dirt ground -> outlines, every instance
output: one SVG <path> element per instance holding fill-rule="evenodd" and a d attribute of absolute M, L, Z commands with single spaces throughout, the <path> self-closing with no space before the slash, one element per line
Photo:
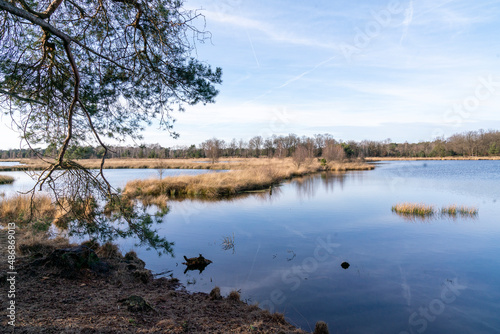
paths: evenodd
<path fill-rule="evenodd" d="M 5 274 L 8 268 L 2 262 L 0 274 L 2 313 L 0 324 L 0 333 L 32 333 L 307 333 L 287 323 L 282 314 L 271 314 L 253 305 L 248 305 L 239 300 L 239 295 L 235 293 L 228 297 L 217 294 L 189 293 L 179 285 L 177 279 L 153 278 L 150 271 L 144 268 L 144 262 L 137 258 L 135 253 L 129 253 L 124 256 L 111 250 L 106 257 L 99 255 L 101 261 L 95 266 L 74 271 L 55 265 L 47 255 L 35 254 L 17 261 L 15 308 L 16 312 L 15 327 L 10 326 L 5 311 L 8 304 L 7 293 L 10 285 Z"/>

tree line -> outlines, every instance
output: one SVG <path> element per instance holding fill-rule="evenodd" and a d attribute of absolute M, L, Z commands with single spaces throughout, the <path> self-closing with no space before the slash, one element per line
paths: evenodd
<path fill-rule="evenodd" d="M 107 153 L 102 147 L 82 146 L 72 146 L 68 148 L 67 155 L 73 159 L 79 159 L 102 158 L 105 153 L 107 158 L 151 158 L 155 159 L 170 158 L 209 158 L 213 161 L 226 157 L 274 157 L 281 158 L 299 155 L 310 157 L 322 157 L 329 161 L 369 157 L 434 157 L 457 156 L 500 156 L 500 131 L 494 130 L 479 130 L 455 134 L 447 138 L 438 138 L 434 140 L 415 143 L 395 143 L 389 139 L 382 141 L 344 141 L 336 139 L 331 134 L 318 134 L 311 137 L 304 136 L 300 137 L 295 134 L 265 138 L 261 136 L 256 136 L 246 141 L 242 139 L 233 139 L 228 142 L 215 138 L 209 139 L 198 145 L 163 147 L 157 144 L 145 144 L 133 146 L 109 146 Z M 0 150 L 1 159 L 34 158 L 39 154 L 47 157 L 56 156 L 58 151 L 56 146 L 49 146 L 44 149 L 20 149 Z"/>

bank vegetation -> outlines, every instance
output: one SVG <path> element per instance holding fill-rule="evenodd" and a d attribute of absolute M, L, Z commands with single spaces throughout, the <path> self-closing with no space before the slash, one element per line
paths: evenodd
<path fill-rule="evenodd" d="M 145 180 L 137 180 L 129 181 L 124 188 L 123 195 L 127 198 L 137 198 L 141 199 L 166 195 L 170 198 L 188 197 L 209 198 L 217 198 L 240 194 L 244 192 L 267 189 L 283 181 L 297 176 L 301 176 L 322 171 L 328 171 L 343 172 L 351 170 L 371 170 L 374 166 L 360 161 L 350 162 L 329 162 L 313 159 L 287 159 L 247 159 L 243 162 L 239 161 L 216 164 L 219 169 L 229 169 L 229 171 L 210 173 L 192 176 L 182 176 L 163 178 L 153 178 Z"/>

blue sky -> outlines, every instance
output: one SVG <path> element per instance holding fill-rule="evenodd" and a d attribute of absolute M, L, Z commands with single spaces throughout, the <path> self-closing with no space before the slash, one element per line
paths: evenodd
<path fill-rule="evenodd" d="M 196 144 L 214 136 L 229 141 L 234 138 L 247 140 L 256 135 L 268 136 L 292 133 L 309 136 L 319 133 L 329 133 L 342 140 L 383 140 L 389 138 L 396 142 L 428 140 L 470 130 L 500 128 L 500 1 L 429 0 L 361 1 L 327 1 L 189 0 L 184 4 L 191 9 L 200 9 L 206 18 L 206 27 L 212 34 L 211 42 L 197 45 L 197 57 L 213 66 L 223 67 L 223 81 L 216 104 L 188 107 L 185 113 L 175 115 L 175 129 L 181 136 L 176 140 L 150 126 L 144 134 L 146 143 L 158 143 L 165 146 Z M 1 140 L 10 147 L 19 146 L 10 136 Z"/>

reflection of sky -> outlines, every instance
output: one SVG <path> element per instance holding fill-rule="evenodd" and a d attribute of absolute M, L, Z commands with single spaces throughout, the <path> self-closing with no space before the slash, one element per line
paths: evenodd
<path fill-rule="evenodd" d="M 196 282 L 187 289 L 208 292 L 217 284 L 225 295 L 234 289 L 241 289 L 243 299 L 264 304 L 278 288 L 284 301 L 276 307 L 294 323 L 307 330 L 312 330 L 317 320 L 327 321 L 331 332 L 368 333 L 397 333 L 420 327 L 410 326 L 408 320 L 412 313 L 438 299 L 447 280 L 456 280 L 466 288 L 428 326 L 426 333 L 498 332 L 500 328 L 499 311 L 500 290 L 497 283 L 500 278 L 498 205 L 498 189 L 493 186 L 498 179 L 500 162 L 426 162 L 382 163 L 376 170 L 335 175 L 319 175 L 292 180 L 273 190 L 271 197 L 267 192 L 219 202 L 207 202 L 188 200 L 170 203 L 171 210 L 158 228 L 160 233 L 175 242 L 173 258 L 167 256 L 157 257 L 153 251 L 135 249 L 155 273 L 170 270 L 183 282 Z M 437 207 L 449 204 L 463 204 L 477 207 L 480 213 L 476 219 L 435 219 L 427 221 L 407 221 L 391 212 L 391 205 L 405 201 L 431 204 Z M 302 270 L 314 257 L 319 238 L 330 239 L 338 245 L 330 256 L 317 262 L 317 267 L 309 272 Z M 200 254 L 213 261 L 201 275 L 196 271 L 183 274 L 182 256 L 192 257 Z M 235 235 L 235 252 L 222 250 L 223 237 Z M 300 284 L 296 290 L 291 280 L 283 280 L 283 275 L 295 272 Z M 121 242 L 123 252 L 135 247 L 132 239 Z M 345 260 L 351 265 L 347 271 L 339 266 Z M 110 176 L 122 170 L 110 170 Z"/>
<path fill-rule="evenodd" d="M 455 279 L 467 288 L 433 322 L 429 322 L 426 333 L 461 332 L 489 332 L 500 329 L 500 323 L 495 317 L 499 310 L 500 291 L 495 283 L 500 278 L 498 257 L 500 228 L 497 223 L 499 208 L 496 199 L 499 191 L 490 187 L 497 179 L 499 162 L 429 162 L 424 162 L 382 163 L 376 170 L 335 175 L 320 175 L 296 179 L 284 184 L 270 196 L 265 194 L 216 203 L 195 201 L 171 202 L 171 211 L 159 229 L 174 242 L 175 258 L 157 258 L 153 252 L 139 251 L 147 260 L 147 266 L 157 272 L 171 269 L 183 282 L 197 280 L 188 289 L 208 292 L 217 284 L 226 295 L 233 289 L 241 289 L 243 298 L 266 305 L 277 288 L 285 299 L 276 309 L 285 312 L 291 321 L 309 331 L 317 320 L 327 320 L 331 331 L 358 333 L 370 332 L 387 333 L 419 328 L 408 325 L 409 315 L 439 297 L 445 283 Z M 438 207 L 449 204 L 463 204 L 477 207 L 480 213 L 476 219 L 442 218 L 425 221 L 407 221 L 391 212 L 391 205 L 403 201 L 428 203 Z M 299 271 L 300 285 L 294 291 L 292 282 L 283 280 L 283 275 L 299 268 L 314 256 L 318 238 L 330 237 L 339 245 L 328 259 L 318 262 L 318 267 L 310 273 Z M 183 275 L 182 256 L 195 256 L 200 253 L 213 261 L 200 276 L 197 271 Z M 235 252 L 222 250 L 221 245 L 223 237 L 235 234 Z M 345 260 L 352 266 L 346 271 L 339 266 Z"/>
<path fill-rule="evenodd" d="M 22 164 L 18 161 L 0 161 L 0 166 L 16 166 Z"/>

